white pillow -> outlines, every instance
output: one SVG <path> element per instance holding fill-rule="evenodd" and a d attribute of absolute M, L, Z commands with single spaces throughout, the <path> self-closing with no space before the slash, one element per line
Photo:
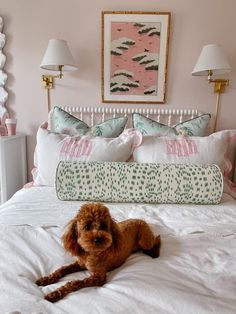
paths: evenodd
<path fill-rule="evenodd" d="M 41 126 L 37 133 L 36 158 L 36 168 L 34 171 L 34 185 L 40 185 L 55 186 L 55 175 L 57 166 L 60 160 L 77 161 L 127 161 L 132 155 L 134 148 L 141 144 L 142 140 L 142 135 L 139 131 L 132 129 L 125 130 L 119 137 L 115 138 L 92 137 L 91 135 L 87 135 L 80 137 L 72 137 L 64 134 L 54 133 L 46 129 L 45 126 Z"/>
<path fill-rule="evenodd" d="M 143 144 L 134 150 L 133 157 L 134 161 L 141 163 L 164 163 L 187 164 L 216 164 L 220 166 L 222 171 L 228 172 L 231 167 L 231 163 L 225 156 L 228 146 L 228 142 L 227 140 L 228 136 L 227 132 L 221 131 L 223 132 L 218 132 L 206 137 L 185 137 L 181 136 L 175 137 L 167 137 L 147 136 L 143 137 Z"/>
<path fill-rule="evenodd" d="M 236 129 L 231 129 L 229 130 L 225 130 L 217 132 L 217 133 L 221 133 L 226 134 L 228 145 L 227 153 L 226 154 L 227 158 L 229 158 L 231 164 L 231 168 L 228 168 L 226 173 L 224 174 L 232 180 L 233 179 L 234 171 L 230 171 L 235 168 L 236 150 Z"/>

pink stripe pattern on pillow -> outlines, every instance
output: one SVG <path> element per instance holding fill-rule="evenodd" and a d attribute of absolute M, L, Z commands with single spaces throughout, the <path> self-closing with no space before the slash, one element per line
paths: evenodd
<path fill-rule="evenodd" d="M 179 157 L 188 157 L 191 155 L 195 155 L 199 153 L 197 147 L 197 146 L 194 140 L 187 139 L 183 138 L 184 139 L 172 140 L 170 139 L 165 141 L 166 143 L 166 154 L 171 155 L 175 155 Z"/>
<path fill-rule="evenodd" d="M 60 156 L 68 157 L 72 158 L 74 157 L 89 156 L 92 150 L 93 146 L 92 142 L 87 139 L 82 139 L 78 141 L 79 140 L 74 140 L 70 138 L 66 138 L 63 142 L 62 147 L 60 152 Z"/>

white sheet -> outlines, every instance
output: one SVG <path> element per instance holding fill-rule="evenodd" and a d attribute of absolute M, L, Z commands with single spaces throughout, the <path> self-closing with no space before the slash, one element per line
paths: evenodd
<path fill-rule="evenodd" d="M 217 313 L 221 314 L 236 313 L 236 299 L 235 295 L 236 279 L 236 202 L 229 196 L 225 194 L 220 205 L 209 206 L 193 205 L 158 205 L 136 204 L 108 204 L 112 215 L 118 221 L 131 217 L 137 217 L 145 219 L 150 224 L 154 231 L 162 234 L 162 246 L 160 259 L 153 259 L 141 253 L 134 254 L 119 268 L 109 273 L 107 282 L 103 287 L 95 288 L 87 288 L 70 294 L 62 300 L 54 304 L 49 303 L 43 299 L 43 295 L 71 279 L 84 278 L 86 272 L 72 274 L 62 279 L 59 283 L 46 287 L 39 287 L 34 284 L 36 279 L 51 272 L 60 266 L 71 262 L 73 258 L 63 250 L 60 241 L 63 226 L 74 216 L 81 203 L 77 202 L 62 202 L 57 199 L 53 188 L 38 187 L 20 190 L 14 197 L 0 208 L 0 314 L 15 311 L 24 314 L 41 313 L 45 314 L 112 313 L 179 313 L 184 314 Z"/>

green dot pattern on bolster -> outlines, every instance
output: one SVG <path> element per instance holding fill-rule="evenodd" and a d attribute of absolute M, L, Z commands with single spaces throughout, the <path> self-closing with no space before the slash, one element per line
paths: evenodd
<path fill-rule="evenodd" d="M 133 163 L 135 162 L 81 162 L 61 161 L 57 167 L 56 180 L 56 187 L 57 195 L 60 200 L 71 200 L 113 202 L 148 203 L 205 204 L 219 204 L 223 191 L 223 178 L 220 169 L 217 165 L 175 164 Z"/>

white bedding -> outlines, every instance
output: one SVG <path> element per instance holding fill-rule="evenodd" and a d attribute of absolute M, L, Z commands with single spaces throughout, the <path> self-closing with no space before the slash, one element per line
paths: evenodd
<path fill-rule="evenodd" d="M 54 188 L 38 187 L 28 189 L 22 189 L 9 201 L 0 207 L 0 314 L 16 311 L 22 314 L 41 313 L 45 314 L 112 313 L 152 313 L 185 314 L 217 313 L 221 314 L 236 313 L 236 299 L 235 295 L 236 277 L 236 201 L 226 194 L 224 194 L 221 204 L 209 206 L 193 205 L 158 205 L 136 204 L 108 204 L 112 216 L 118 221 L 132 217 L 144 218 L 156 233 L 160 233 L 162 237 L 162 246 L 160 259 L 153 259 L 141 253 L 134 254 L 119 268 L 109 273 L 107 283 L 102 287 L 87 288 L 70 294 L 65 298 L 54 304 L 44 300 L 43 295 L 69 280 L 86 276 L 86 272 L 75 273 L 67 276 L 58 283 L 47 287 L 38 287 L 34 283 L 37 278 L 53 271 L 58 267 L 71 262 L 73 258 L 63 250 L 60 240 L 64 225 L 74 216 L 82 202 L 62 202 L 57 199 Z"/>

